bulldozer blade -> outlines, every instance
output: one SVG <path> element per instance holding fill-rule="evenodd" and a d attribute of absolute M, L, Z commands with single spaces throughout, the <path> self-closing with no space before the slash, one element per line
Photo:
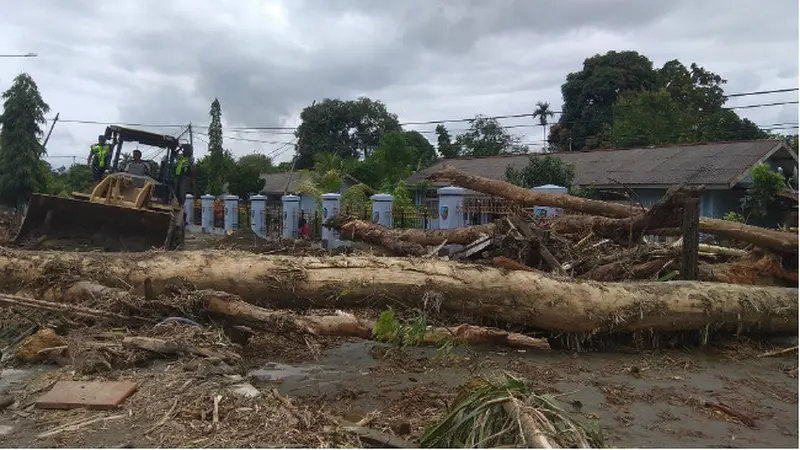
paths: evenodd
<path fill-rule="evenodd" d="M 164 248 L 172 227 L 174 216 L 168 212 L 129 208 L 86 201 L 40 194 L 33 194 L 21 226 L 13 242 L 24 247 L 43 245 L 46 241 L 48 247 L 77 249 L 86 248 L 101 248 L 106 251 L 144 251 L 154 248 Z"/>

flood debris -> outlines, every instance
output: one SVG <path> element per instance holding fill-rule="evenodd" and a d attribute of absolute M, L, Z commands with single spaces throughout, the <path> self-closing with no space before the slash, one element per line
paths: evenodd
<path fill-rule="evenodd" d="M 58 381 L 50 390 L 34 402 L 36 408 L 49 409 L 71 409 L 76 408 L 99 409 L 113 409 L 117 407 L 131 395 L 135 392 L 138 387 L 136 383 L 127 381 L 113 382 L 108 381 L 100 382 L 88 382 Z"/>
<path fill-rule="evenodd" d="M 505 447 L 528 448 L 603 448 L 603 439 L 598 426 L 567 412 L 556 404 L 557 400 L 549 396 L 537 394 L 528 382 L 506 375 L 495 379 L 473 378 L 462 385 L 460 394 L 444 416 L 423 435 L 420 441 L 421 447 L 444 448 L 490 448 Z"/>

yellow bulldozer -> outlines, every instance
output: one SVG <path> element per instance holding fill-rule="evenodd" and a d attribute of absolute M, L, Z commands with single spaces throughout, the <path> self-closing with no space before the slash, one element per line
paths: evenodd
<path fill-rule="evenodd" d="M 191 150 L 190 144 L 181 144 L 176 137 L 116 126 L 108 126 L 105 131 L 106 141 L 111 143 L 112 161 L 107 174 L 89 193 L 73 192 L 71 198 L 40 194 L 32 195 L 19 230 L 13 242 L 22 247 L 88 249 L 101 249 L 107 251 L 144 251 L 155 248 L 174 250 L 183 245 L 185 226 L 183 199 L 177 199 L 175 188 L 175 164 L 180 151 Z M 166 151 L 157 173 L 146 176 L 129 174 L 118 169 L 123 145 L 127 141 L 160 148 Z"/>

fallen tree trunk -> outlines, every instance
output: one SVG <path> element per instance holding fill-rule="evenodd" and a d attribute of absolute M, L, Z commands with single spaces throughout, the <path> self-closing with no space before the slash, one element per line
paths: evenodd
<path fill-rule="evenodd" d="M 301 316 L 283 311 L 269 310 L 244 302 L 239 296 L 220 291 L 207 290 L 199 292 L 208 311 L 263 329 L 273 330 L 287 327 L 295 331 L 316 335 L 337 336 L 350 336 L 371 339 L 375 321 L 360 319 L 349 313 L 341 313 L 334 315 L 313 315 Z M 490 344 L 521 348 L 550 349 L 546 339 L 531 337 L 521 334 L 463 324 L 455 327 L 432 327 L 427 329 L 422 340 L 424 344 L 434 345 L 444 339 L 451 339 L 455 342 L 467 344 Z"/>
<path fill-rule="evenodd" d="M 448 230 L 402 229 L 390 229 L 365 221 L 342 216 L 330 218 L 326 224 L 339 232 L 344 239 L 358 238 L 367 242 L 384 246 L 391 250 L 396 250 L 392 248 L 399 240 L 401 245 L 412 243 L 418 246 L 437 246 L 446 241 L 449 244 L 468 245 L 481 237 L 494 232 L 494 224 L 488 224 Z M 417 249 L 398 247 L 397 252 L 406 251 L 410 255 L 420 255 L 425 254 Z"/>
<path fill-rule="evenodd" d="M 239 295 L 247 302 L 270 307 L 345 307 L 398 305 L 423 308 L 433 301 L 441 310 L 558 332 L 607 333 L 647 330 L 670 331 L 716 327 L 729 330 L 754 328 L 766 332 L 797 332 L 798 288 L 757 287 L 695 282 L 676 282 L 608 283 L 560 281 L 525 271 L 503 271 L 490 267 L 436 260 L 399 258 L 288 257 L 229 251 L 157 252 L 138 254 L 47 252 L 30 252 L 5 249 L 0 252 L 0 280 L 5 288 L 34 283 L 58 266 L 71 280 L 75 275 L 111 286 L 136 288 L 148 282 L 156 291 L 181 278 L 201 289 L 221 290 Z M 45 282 L 53 283 L 52 274 Z"/>
<path fill-rule="evenodd" d="M 444 179 L 464 188 L 490 195 L 505 198 L 519 204 L 556 207 L 589 214 L 615 218 L 627 218 L 644 212 L 643 208 L 595 200 L 591 200 L 564 194 L 555 194 L 530 191 L 503 181 L 472 175 L 461 171 L 451 166 L 444 166 L 442 169 L 430 175 L 429 179 L 440 180 Z M 797 254 L 800 243 L 797 233 L 790 233 L 760 228 L 723 220 L 701 217 L 699 224 L 700 232 L 712 234 L 750 243 L 759 247 L 784 252 Z"/>

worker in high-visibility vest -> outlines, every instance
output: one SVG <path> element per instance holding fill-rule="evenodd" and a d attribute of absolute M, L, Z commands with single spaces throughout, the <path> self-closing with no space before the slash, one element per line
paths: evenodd
<path fill-rule="evenodd" d="M 91 146 L 89 156 L 86 163 L 92 168 L 92 178 L 95 183 L 99 182 L 102 179 L 105 172 L 110 169 L 112 153 L 110 146 L 106 144 L 106 139 L 104 135 L 99 135 L 97 144 Z"/>
<path fill-rule="evenodd" d="M 175 190 L 177 199 L 180 204 L 184 201 L 189 189 L 190 175 L 193 162 L 192 161 L 192 147 L 187 144 L 182 146 L 182 150 L 176 159 L 175 168 Z"/>

